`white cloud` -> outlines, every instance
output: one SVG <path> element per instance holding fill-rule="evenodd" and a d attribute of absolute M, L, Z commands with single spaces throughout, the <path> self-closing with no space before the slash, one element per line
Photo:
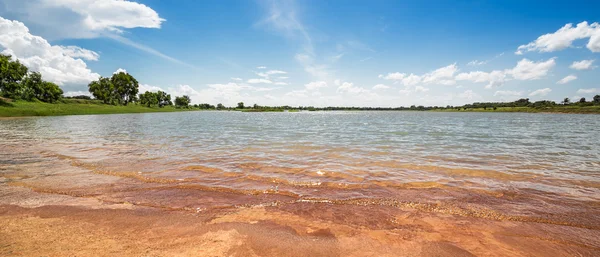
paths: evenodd
<path fill-rule="evenodd" d="M 319 88 L 323 88 L 328 86 L 326 82 L 324 81 L 314 81 L 316 82 L 311 82 L 305 85 L 306 90 L 310 91 L 314 90 L 318 90 Z"/>
<path fill-rule="evenodd" d="M 288 83 L 284 82 L 275 82 L 274 85 L 288 85 Z"/>
<path fill-rule="evenodd" d="M 373 89 L 376 90 L 382 90 L 389 89 L 390 87 L 386 85 L 382 84 L 378 84 L 374 86 Z"/>
<path fill-rule="evenodd" d="M 472 66 L 478 66 L 486 64 L 489 61 L 483 61 L 474 60 L 470 61 L 467 65 Z"/>
<path fill-rule="evenodd" d="M 282 80 L 290 78 L 286 76 L 280 76 L 282 77 L 278 77 L 277 79 L 281 79 Z"/>
<path fill-rule="evenodd" d="M 98 58 L 98 54 L 92 51 L 76 47 L 67 47 L 55 45 L 51 45 L 44 38 L 30 34 L 28 29 L 22 22 L 8 20 L 0 17 L 0 47 L 4 49 L 1 53 L 13 55 L 31 70 L 40 72 L 44 79 L 55 83 L 59 85 L 86 85 L 90 82 L 97 79 L 100 75 L 92 72 L 81 58 L 92 60 Z"/>
<path fill-rule="evenodd" d="M 83 95 L 86 96 L 92 96 L 90 92 L 88 91 L 67 91 L 69 92 L 65 92 L 63 95 L 68 97 L 79 96 Z"/>
<path fill-rule="evenodd" d="M 594 88 L 591 88 L 587 89 L 579 89 L 577 92 L 577 94 L 587 94 L 600 93 L 600 89 Z"/>
<path fill-rule="evenodd" d="M 539 89 L 534 91 L 529 94 L 529 96 L 545 96 L 553 90 L 549 88 L 545 88 L 543 89 Z"/>
<path fill-rule="evenodd" d="M 520 91 L 496 91 L 494 94 L 494 96 L 520 96 L 524 93 Z"/>
<path fill-rule="evenodd" d="M 596 22 L 590 25 L 585 21 L 578 24 L 574 28 L 572 23 L 567 24 L 555 32 L 546 34 L 539 37 L 534 41 L 526 45 L 522 45 L 518 47 L 516 54 L 523 54 L 523 52 L 531 51 L 548 52 L 552 52 L 562 50 L 569 47 L 572 47 L 572 43 L 576 40 L 590 38 L 586 46 L 586 47 L 593 52 L 600 52 L 600 25 Z"/>
<path fill-rule="evenodd" d="M 415 88 L 415 92 L 426 92 L 430 90 L 431 89 L 421 86 L 416 86 Z"/>
<path fill-rule="evenodd" d="M 82 47 L 74 46 L 58 46 L 62 48 L 64 54 L 73 58 L 81 58 L 87 60 L 93 61 L 97 61 L 99 58 L 99 54 L 93 51 L 81 48 Z"/>
<path fill-rule="evenodd" d="M 268 67 L 264 66 L 259 66 L 255 68 L 259 69 L 265 69 Z"/>
<path fill-rule="evenodd" d="M 247 83 L 253 84 L 257 84 L 261 83 L 266 84 L 272 84 L 273 82 L 267 79 L 251 79 L 247 80 Z"/>
<path fill-rule="evenodd" d="M 458 67 L 455 63 L 435 70 L 420 76 L 412 73 L 408 75 L 405 73 L 396 72 L 385 75 L 382 74 L 378 76 L 379 78 L 401 82 L 405 86 L 413 86 L 417 85 L 421 83 L 426 84 L 455 85 L 454 74 L 458 71 Z"/>
<path fill-rule="evenodd" d="M 231 77 L 230 79 L 236 81 L 242 81 L 242 79 L 240 78 L 235 77 Z"/>
<path fill-rule="evenodd" d="M 361 87 L 354 86 L 354 84 L 349 82 L 344 82 L 338 87 L 337 92 L 340 93 L 345 93 L 354 94 L 356 95 L 361 94 L 370 93 L 370 91 Z"/>
<path fill-rule="evenodd" d="M 123 73 L 127 73 L 127 71 L 125 69 L 119 68 L 114 72 L 113 73 L 113 74 L 117 74 L 123 72 Z"/>
<path fill-rule="evenodd" d="M 124 32 L 123 29 L 140 28 L 160 28 L 164 19 L 159 17 L 158 13 L 146 5 L 135 2 L 123 0 L 33 0 L 26 4 L 23 9 L 29 14 L 28 16 L 32 21 L 42 25 L 46 22 L 54 28 L 52 30 L 61 29 L 62 34 L 68 34 L 68 37 L 87 38 L 98 37 L 105 33 L 115 33 L 120 34 Z M 46 10 L 57 10 L 56 14 L 40 17 L 32 17 L 32 15 L 38 14 Z M 63 23 L 64 27 L 58 27 L 56 26 Z"/>
<path fill-rule="evenodd" d="M 549 70 L 556 66 L 555 58 L 551 58 L 545 61 L 534 62 L 525 58 L 519 61 L 515 67 L 511 69 L 507 69 L 503 71 L 499 70 L 495 70 L 490 72 L 476 71 L 465 73 L 460 73 L 454 78 L 459 81 L 464 80 L 479 83 L 485 82 L 489 83 L 484 87 L 489 89 L 501 86 L 508 80 L 507 76 L 510 75 L 513 79 L 520 80 L 535 80 L 540 79 L 548 74 Z"/>
<path fill-rule="evenodd" d="M 475 93 L 471 90 L 467 90 L 457 96 L 460 98 L 471 100 L 479 97 L 479 95 Z"/>
<path fill-rule="evenodd" d="M 286 96 L 296 98 L 303 98 L 307 97 L 306 92 L 307 94 L 306 90 L 296 90 L 289 92 L 284 95 Z"/>
<path fill-rule="evenodd" d="M 270 79 L 268 78 L 272 75 L 279 74 L 287 74 L 287 72 L 279 70 L 270 70 L 266 72 L 258 72 L 256 73 L 257 75 L 266 79 Z"/>
<path fill-rule="evenodd" d="M 461 73 L 456 76 L 456 80 L 464 80 L 479 83 L 485 82 L 489 83 L 484 87 L 488 88 L 493 88 L 501 86 L 506 80 L 506 76 L 504 72 L 496 70 L 491 72 L 476 71 L 467 73 Z"/>
<path fill-rule="evenodd" d="M 558 81 L 557 84 L 564 84 L 569 83 L 569 82 L 577 79 L 577 76 L 573 75 L 569 75 L 565 77 Z"/>
<path fill-rule="evenodd" d="M 512 75 L 515 79 L 520 80 L 536 80 L 541 78 L 547 74 L 549 70 L 555 66 L 555 58 L 551 58 L 546 61 L 541 61 L 537 62 L 531 61 L 525 58 L 518 62 L 516 67 L 510 70 L 507 70 L 506 73 Z"/>
<path fill-rule="evenodd" d="M 147 92 L 154 92 L 161 91 L 165 92 L 167 91 L 161 88 L 156 86 L 152 86 L 147 84 L 139 84 L 139 88 L 138 89 L 140 94 Z"/>
<path fill-rule="evenodd" d="M 594 66 L 592 66 L 595 60 L 584 60 L 580 61 L 577 61 L 573 62 L 570 66 L 571 69 L 579 70 L 583 70 L 592 69 L 596 67 Z"/>

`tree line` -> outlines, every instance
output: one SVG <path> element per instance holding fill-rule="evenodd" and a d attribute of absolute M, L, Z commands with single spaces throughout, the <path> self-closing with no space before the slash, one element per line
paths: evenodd
<path fill-rule="evenodd" d="M 53 103 L 59 100 L 62 96 L 63 92 L 61 88 L 54 83 L 43 80 L 42 75 L 38 72 L 32 72 L 28 70 L 28 68 L 17 60 L 13 61 L 11 55 L 0 54 L 0 96 L 13 99 L 20 99 L 29 101 L 36 100 Z"/>

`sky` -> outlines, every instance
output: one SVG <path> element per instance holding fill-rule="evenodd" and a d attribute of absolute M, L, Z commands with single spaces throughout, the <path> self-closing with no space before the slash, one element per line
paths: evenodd
<path fill-rule="evenodd" d="M 61 86 L 67 95 L 89 94 L 86 89 L 89 82 L 125 70 L 140 82 L 140 92 L 163 90 L 174 96 L 189 95 L 194 103 L 224 104 L 230 107 L 241 101 L 247 105 L 346 106 L 394 107 L 416 105 L 441 106 L 490 101 L 512 101 L 522 98 L 561 101 L 566 97 L 576 100 L 584 96 L 589 100 L 600 91 L 600 1 L 424 1 L 363 1 L 347 0 L 333 1 L 307 0 L 303 1 L 153 0 L 0 0 L 0 51 L 18 59 L 32 70 L 41 72 L 44 78 Z"/>

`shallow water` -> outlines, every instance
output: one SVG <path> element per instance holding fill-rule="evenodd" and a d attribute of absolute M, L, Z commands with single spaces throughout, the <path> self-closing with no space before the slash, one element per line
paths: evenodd
<path fill-rule="evenodd" d="M 0 120 L 0 180 L 4 187 L 20 187 L 44 193 L 93 198 L 112 203 L 132 203 L 137 206 L 194 212 L 205 212 L 257 206 L 277 207 L 281 210 L 299 208 L 305 204 L 327 204 L 345 207 L 347 219 L 359 223 L 359 218 L 349 218 L 358 206 L 409 209 L 414 211 L 498 221 L 511 221 L 558 225 L 599 231 L 600 225 L 600 118 L 594 115 L 499 113 L 370 112 L 242 113 L 238 112 L 183 112 L 165 113 L 22 118 Z M 3 203 L 26 205 L 23 198 L 10 200 L 12 196 L 6 192 Z M 32 206 L 47 205 L 42 201 Z M 596 240 L 592 247 L 600 247 Z"/>

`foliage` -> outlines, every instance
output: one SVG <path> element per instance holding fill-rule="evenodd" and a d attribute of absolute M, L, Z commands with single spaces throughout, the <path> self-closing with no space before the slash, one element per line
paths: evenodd
<path fill-rule="evenodd" d="M 583 96 L 581 99 L 580 97 L 579 103 L 585 103 L 586 101 L 586 100 Z"/>
<path fill-rule="evenodd" d="M 240 109 L 244 109 L 245 107 L 243 102 L 239 102 L 237 105 L 237 108 Z"/>
<path fill-rule="evenodd" d="M 92 81 L 88 86 L 89 91 L 95 98 L 101 100 L 104 104 L 122 105 L 126 105 L 137 100 L 136 96 L 139 90 L 139 85 L 137 80 L 129 74 L 124 72 L 115 74 L 110 78 L 102 77 L 95 81 Z"/>
<path fill-rule="evenodd" d="M 593 98 L 593 103 L 596 104 L 600 104 L 600 95 L 595 95 Z"/>
<path fill-rule="evenodd" d="M 226 108 L 225 107 L 222 103 L 218 103 L 216 107 L 217 110 L 221 110 Z"/>
<path fill-rule="evenodd" d="M 175 98 L 175 106 L 179 108 L 183 107 L 187 108 L 189 105 L 191 101 L 190 97 L 186 95 L 183 95 L 183 96 Z"/>
<path fill-rule="evenodd" d="M 162 91 L 157 91 L 156 93 L 148 91 L 143 94 L 139 94 L 139 100 L 140 104 L 148 107 L 153 106 L 158 106 L 160 107 L 169 106 L 173 104 L 171 101 L 171 96 Z"/>
<path fill-rule="evenodd" d="M 58 85 L 43 80 L 42 75 L 38 72 L 32 72 L 28 73 L 28 69 L 18 61 L 12 61 L 10 55 L 4 55 L 0 54 L 0 95 L 16 99 L 22 99 L 30 101 L 37 99 L 46 102 L 55 102 L 61 98 L 63 93 L 62 89 Z"/>

